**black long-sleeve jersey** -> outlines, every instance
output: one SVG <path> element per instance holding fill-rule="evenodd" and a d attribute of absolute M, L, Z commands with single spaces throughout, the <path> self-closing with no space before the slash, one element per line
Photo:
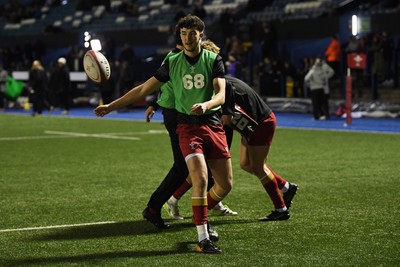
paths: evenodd
<path fill-rule="evenodd" d="M 268 105 L 264 101 L 250 86 L 241 80 L 231 76 L 225 75 L 226 83 L 226 93 L 225 102 L 223 106 L 222 105 L 223 114 L 233 114 L 235 109 L 235 104 L 240 106 L 252 119 L 259 123 L 266 119 L 272 111 Z"/>

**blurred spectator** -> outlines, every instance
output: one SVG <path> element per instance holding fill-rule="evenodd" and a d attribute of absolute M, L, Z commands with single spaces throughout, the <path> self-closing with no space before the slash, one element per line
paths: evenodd
<path fill-rule="evenodd" d="M 328 103 L 329 95 L 329 85 L 328 81 L 334 74 L 334 70 L 319 57 L 316 57 L 315 63 L 306 75 L 304 81 L 306 83 L 310 90 L 312 104 L 313 116 L 315 120 L 325 120 L 330 118 L 329 107 L 329 101 Z"/>
<path fill-rule="evenodd" d="M 277 59 L 272 59 L 271 62 L 271 70 L 270 74 L 271 82 L 270 86 L 272 87 L 268 88 L 268 92 L 267 95 L 270 96 L 275 96 L 277 97 L 282 96 L 282 71 L 280 63 Z"/>
<path fill-rule="evenodd" d="M 276 47 L 277 37 L 276 33 L 274 29 L 269 22 L 263 22 L 262 28 L 261 41 L 262 56 L 265 57 L 273 57 L 276 53 Z"/>
<path fill-rule="evenodd" d="M 58 59 L 57 64 L 50 76 L 49 86 L 49 90 L 51 94 L 50 104 L 52 107 L 56 107 L 60 106 L 63 110 L 61 113 L 65 115 L 69 113 L 70 105 L 70 93 L 71 85 L 70 81 L 69 70 L 67 66 L 67 62 L 65 58 L 62 57 Z"/>
<path fill-rule="evenodd" d="M 393 84 L 392 76 L 392 70 L 391 66 L 392 66 L 393 55 L 394 43 L 392 39 L 385 31 L 380 34 L 374 34 L 373 39 L 368 51 L 372 53 L 373 60 L 372 64 L 372 68 L 373 74 L 377 76 L 378 82 L 382 82 L 384 84 Z"/>
<path fill-rule="evenodd" d="M 231 53 L 232 53 L 236 54 L 239 58 L 243 59 L 244 57 L 244 53 L 243 46 L 241 41 L 237 35 L 233 35 L 231 39 L 231 44 L 230 49 L 228 54 Z"/>
<path fill-rule="evenodd" d="M 47 84 L 48 80 L 47 78 L 47 74 L 40 61 L 35 59 L 32 64 L 31 70 L 29 72 L 29 86 L 30 94 L 32 98 L 31 101 L 33 105 L 33 116 L 37 115 L 41 115 L 45 104 L 45 93 L 47 89 Z"/>
<path fill-rule="evenodd" d="M 299 96 L 296 85 L 297 85 L 296 80 L 297 78 L 296 69 L 292 64 L 290 61 L 286 60 L 283 65 L 282 73 L 286 88 L 286 96 L 289 97 L 295 97 Z"/>
<path fill-rule="evenodd" d="M 260 78 L 259 85 L 259 92 L 261 96 L 266 96 L 267 94 L 267 87 L 268 89 L 271 85 L 271 80 L 270 76 L 272 72 L 272 67 L 271 63 L 270 58 L 266 57 L 259 63 L 258 68 L 258 73 Z"/>
<path fill-rule="evenodd" d="M 6 83 L 8 75 L 8 73 L 3 67 L 3 65 L 0 65 L 0 111 L 3 111 L 5 107 L 5 101 Z"/>
<path fill-rule="evenodd" d="M 384 82 L 389 83 L 387 82 L 392 82 L 392 67 L 391 69 L 393 57 L 394 42 L 391 36 L 386 32 L 382 32 L 382 49 L 384 65 L 383 72 L 383 76 Z"/>
<path fill-rule="evenodd" d="M 281 91 L 282 71 L 279 63 L 277 59 L 272 59 L 265 57 L 262 62 L 259 63 L 260 85 L 260 95 L 265 96 L 281 96 Z"/>
<path fill-rule="evenodd" d="M 338 78 L 339 76 L 340 69 L 341 49 L 341 45 L 339 40 L 336 36 L 332 36 L 329 44 L 326 50 L 325 51 L 326 61 L 329 66 L 335 71 L 335 74 L 333 78 Z"/>
<path fill-rule="evenodd" d="M 237 54 L 236 54 L 232 52 L 228 54 L 228 59 L 225 63 L 226 70 L 226 74 L 237 78 L 242 79 L 242 65 L 240 61 L 240 59 Z"/>
<path fill-rule="evenodd" d="M 378 34 L 374 34 L 373 38 L 368 50 L 371 53 L 372 57 L 372 74 L 377 76 L 378 81 L 382 83 L 384 76 L 384 65 L 383 46 L 383 42 L 381 36 Z"/>
<path fill-rule="evenodd" d="M 297 76 L 296 82 L 296 86 L 298 89 L 298 96 L 307 97 L 308 97 L 308 92 L 306 87 L 304 83 L 304 79 L 306 75 L 309 71 L 314 63 L 313 59 L 308 57 L 304 57 L 299 67 L 296 72 Z"/>

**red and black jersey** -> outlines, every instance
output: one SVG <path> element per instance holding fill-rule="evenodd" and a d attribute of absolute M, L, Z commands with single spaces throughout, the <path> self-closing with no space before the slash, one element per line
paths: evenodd
<path fill-rule="evenodd" d="M 265 120 L 269 115 L 272 111 L 262 98 L 258 94 L 258 93 L 247 84 L 241 80 L 231 76 L 225 76 L 226 82 L 226 93 L 225 102 L 222 108 L 223 110 L 223 114 L 229 114 L 233 115 L 235 111 L 235 105 L 238 105 L 250 118 L 259 123 Z"/>

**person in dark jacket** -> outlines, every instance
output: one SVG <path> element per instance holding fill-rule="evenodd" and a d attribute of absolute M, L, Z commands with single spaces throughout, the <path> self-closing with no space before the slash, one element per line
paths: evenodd
<path fill-rule="evenodd" d="M 67 63 L 65 58 L 62 57 L 58 59 L 56 67 L 51 74 L 50 79 L 49 86 L 49 90 L 51 93 L 52 97 L 51 105 L 54 107 L 59 106 L 63 109 L 62 114 L 67 115 L 70 109 L 70 94 L 71 84 L 70 79 L 69 70 L 66 64 Z"/>
<path fill-rule="evenodd" d="M 35 59 L 32 64 L 31 70 L 29 72 L 29 88 L 31 92 L 33 107 L 33 111 L 32 115 L 41 115 L 43 111 L 45 100 L 45 93 L 47 86 L 48 79 L 47 78 L 47 74 L 40 61 Z"/>

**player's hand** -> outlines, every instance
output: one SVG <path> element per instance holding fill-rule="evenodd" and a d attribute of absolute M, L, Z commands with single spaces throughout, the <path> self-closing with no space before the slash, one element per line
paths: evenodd
<path fill-rule="evenodd" d="M 110 110 L 109 106 L 110 105 L 100 105 L 94 109 L 94 114 L 98 117 L 102 117 L 112 111 Z"/>
<path fill-rule="evenodd" d="M 191 109 L 190 114 L 191 115 L 198 115 L 198 116 L 202 115 L 207 111 L 207 107 L 206 104 L 202 103 L 196 103 L 198 104 L 194 104 Z"/>
<path fill-rule="evenodd" d="M 146 109 L 145 114 L 146 122 L 150 122 L 153 117 L 155 113 L 155 108 L 152 106 L 150 106 Z"/>
<path fill-rule="evenodd" d="M 221 117 L 221 121 L 223 125 L 225 125 L 230 126 L 231 124 L 232 119 L 232 115 L 222 115 Z"/>

